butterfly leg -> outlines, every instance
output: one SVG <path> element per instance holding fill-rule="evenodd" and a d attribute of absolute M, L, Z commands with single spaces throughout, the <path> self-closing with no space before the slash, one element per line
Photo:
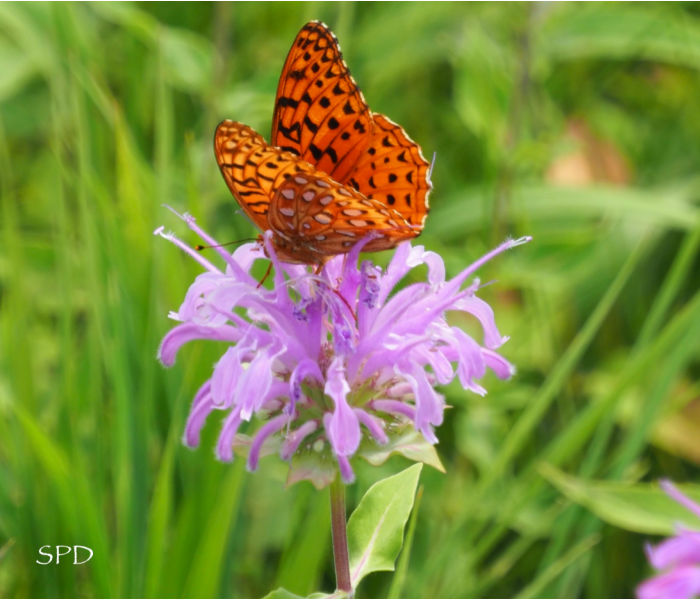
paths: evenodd
<path fill-rule="evenodd" d="M 319 261 L 314 270 L 314 274 L 316 275 L 320 275 L 326 263 L 331 257 L 329 256 L 324 256 L 319 259 Z"/>

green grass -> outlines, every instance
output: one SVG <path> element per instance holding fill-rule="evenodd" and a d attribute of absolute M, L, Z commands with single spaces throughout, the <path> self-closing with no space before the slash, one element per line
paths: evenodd
<path fill-rule="evenodd" d="M 448 474 L 425 469 L 410 555 L 401 556 L 399 576 L 372 574 L 358 592 L 367 597 L 626 597 L 649 572 L 641 545 L 648 537 L 612 525 L 562 493 L 547 475 L 553 467 L 577 478 L 613 481 L 698 480 L 697 454 L 674 442 L 680 420 L 697 431 L 698 365 L 700 330 L 700 175 L 700 14 L 695 4 L 588 4 L 332 3 L 204 4 L 0 4 L 0 597 L 257 597 L 280 585 L 300 594 L 333 587 L 327 495 L 302 484 L 284 490 L 284 464 L 268 458 L 256 474 L 214 461 L 215 419 L 207 425 L 200 449 L 189 452 L 180 442 L 189 403 L 220 351 L 212 344 L 186 346 L 168 372 L 155 359 L 156 348 L 198 267 L 151 231 L 161 224 L 194 241 L 162 203 L 190 213 L 221 241 L 253 234 L 219 175 L 210 142 L 217 122 L 230 117 L 268 133 L 279 71 L 296 31 L 309 19 L 320 18 L 333 28 L 370 106 L 402 124 L 429 156 L 437 152 L 431 214 L 420 242 L 442 254 L 452 274 L 505 237 L 530 234 L 535 240 L 486 265 L 479 276 L 497 283 L 482 290 L 509 341 L 502 351 L 519 369 L 511 383 L 488 378 L 485 399 L 451 386 L 446 391 L 450 405 L 437 447 Z M 87 565 L 37 566 L 38 548 L 47 544 L 82 544 L 95 550 Z M 358 482 L 348 491 L 351 508 L 372 482 L 403 467 L 398 459 L 380 468 L 358 465 Z M 583 182 L 552 177 L 551 165 L 563 158 L 595 173 Z M 599 169 L 600 160 L 623 161 L 625 174 L 614 183 Z M 566 133 L 572 122 L 583 123 L 589 146 Z"/>

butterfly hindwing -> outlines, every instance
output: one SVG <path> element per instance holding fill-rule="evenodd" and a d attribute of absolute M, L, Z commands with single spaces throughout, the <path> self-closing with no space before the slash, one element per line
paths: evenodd
<path fill-rule="evenodd" d="M 323 257 L 347 252 L 361 239 L 370 234 L 375 237 L 365 247 L 366 252 L 393 248 L 399 241 L 415 237 L 416 230 L 400 213 L 378 201 L 370 199 L 354 189 L 330 178 L 307 163 L 300 161 L 293 174 L 285 174 L 271 202 L 269 220 L 271 229 L 285 240 L 285 253 L 299 256 L 308 251 L 308 256 L 316 259 L 301 262 L 319 262 Z"/>
<path fill-rule="evenodd" d="M 292 168 L 291 155 L 268 145 L 263 138 L 251 128 L 243 124 L 226 119 L 217 127 L 214 139 L 215 155 L 225 181 L 241 207 L 258 228 L 262 230 L 268 229 L 270 200 L 276 189 L 274 184 L 282 172 Z"/>
<path fill-rule="evenodd" d="M 400 213 L 376 200 L 369 199 L 359 192 L 330 178 L 327 174 L 292 153 L 267 144 L 263 138 L 248 126 L 228 120 L 218 125 L 215 136 L 215 153 L 221 170 L 230 189 L 245 212 L 261 230 L 271 229 L 274 233 L 275 247 L 282 259 L 289 262 L 320 263 L 329 256 L 346 252 L 358 241 L 373 231 L 376 238 L 365 247 L 368 251 L 388 249 L 403 239 L 409 239 L 417 235 L 413 227 Z"/>

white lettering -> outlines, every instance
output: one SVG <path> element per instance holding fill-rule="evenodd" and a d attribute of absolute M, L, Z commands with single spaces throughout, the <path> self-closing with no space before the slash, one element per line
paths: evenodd
<path fill-rule="evenodd" d="M 78 565 L 83 564 L 89 561 L 93 558 L 94 553 L 92 549 L 83 545 L 75 545 L 71 546 L 67 545 L 44 545 L 38 551 L 39 555 L 46 558 L 46 560 L 37 559 L 35 562 L 42 565 L 47 565 L 52 564 L 54 557 L 52 552 L 55 547 L 55 552 L 56 564 L 60 564 L 60 558 L 73 552 L 73 565 Z M 83 553 L 84 560 L 79 558 L 79 553 Z"/>
<path fill-rule="evenodd" d="M 82 564 L 90 560 L 93 556 L 93 552 L 91 548 L 80 545 L 74 545 L 74 560 L 73 564 L 75 565 Z M 89 555 L 86 559 L 82 561 L 78 561 L 78 548 L 89 551 Z"/>
<path fill-rule="evenodd" d="M 56 545 L 56 564 L 60 564 L 60 557 L 62 556 L 70 553 L 72 549 L 71 546 L 63 545 Z M 65 548 L 66 550 L 65 552 L 61 552 L 61 548 Z"/>
<path fill-rule="evenodd" d="M 44 549 L 49 548 L 52 546 L 47 545 L 43 546 L 39 549 L 39 554 L 43 556 L 47 556 L 49 561 L 43 562 L 37 559 L 35 562 L 42 565 L 46 565 L 51 563 L 53 559 L 53 555 L 49 552 L 45 552 Z"/>

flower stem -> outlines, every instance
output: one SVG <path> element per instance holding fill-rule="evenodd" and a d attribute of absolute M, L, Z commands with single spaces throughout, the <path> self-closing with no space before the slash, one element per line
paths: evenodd
<path fill-rule="evenodd" d="M 341 479 L 338 475 L 330 487 L 332 538 L 337 590 L 343 592 L 352 598 L 353 592 L 350 576 L 345 511 L 345 488 Z"/>

